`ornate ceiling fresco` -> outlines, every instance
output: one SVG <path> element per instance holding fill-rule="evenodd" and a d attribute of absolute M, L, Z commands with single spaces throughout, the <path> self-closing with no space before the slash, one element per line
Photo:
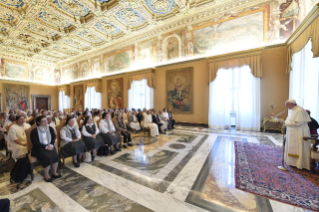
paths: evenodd
<path fill-rule="evenodd" d="M 235 30 L 239 23 L 241 28 L 235 31 L 241 39 L 250 40 L 254 37 L 257 46 L 261 43 L 269 43 L 283 39 L 290 35 L 304 17 L 311 6 L 319 0 L 163 0 L 0 0 L 0 56 L 4 58 L 28 62 L 30 67 L 37 67 L 29 63 L 50 67 L 52 71 L 57 72 L 54 68 L 60 68 L 63 73 L 64 67 L 76 64 L 79 70 L 82 62 L 86 60 L 91 70 L 114 70 L 115 65 L 112 61 L 120 58 L 121 64 L 116 64 L 124 67 L 123 62 L 130 60 L 130 66 L 135 62 L 162 63 L 171 59 L 211 53 L 218 48 L 219 43 L 223 38 L 228 39 L 231 47 L 232 34 L 228 29 Z M 95 58 L 99 58 L 100 65 L 94 64 Z M 252 33 L 244 36 L 247 31 Z M 30 73 L 28 77 L 34 75 Z"/>

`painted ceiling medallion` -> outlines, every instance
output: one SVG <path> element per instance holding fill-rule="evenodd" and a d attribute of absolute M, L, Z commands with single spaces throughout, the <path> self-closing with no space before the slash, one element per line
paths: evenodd
<path fill-rule="evenodd" d="M 157 14 L 165 14 L 171 11 L 172 11 L 173 8 L 175 8 L 175 4 L 174 0 L 145 0 L 145 2 L 149 9 L 153 12 Z"/>
<path fill-rule="evenodd" d="M 143 23 L 145 19 L 143 17 L 140 13 L 140 12 L 131 8 L 125 8 L 116 13 L 118 18 L 125 24 L 131 26 L 137 26 Z"/>
<path fill-rule="evenodd" d="M 18 8 L 23 7 L 24 5 L 24 4 L 23 0 L 1 0 L 0 2 L 7 5 L 8 6 L 12 6 Z"/>
<path fill-rule="evenodd" d="M 45 12 L 40 12 L 39 14 L 39 18 L 48 23 L 54 26 L 61 28 L 66 28 L 71 26 L 72 25 L 68 22 L 53 14 L 50 14 L 44 11 Z"/>
<path fill-rule="evenodd" d="M 74 16 L 81 17 L 83 17 L 89 14 L 90 13 L 89 9 L 81 4 L 75 0 L 54 0 L 53 4 L 54 3 L 57 4 L 59 8 L 69 13 Z"/>
<path fill-rule="evenodd" d="M 100 37 L 96 35 L 97 34 L 93 32 L 89 32 L 85 30 L 82 31 L 77 34 L 84 39 L 90 42 L 94 43 L 98 43 L 103 41 L 104 40 Z"/>
<path fill-rule="evenodd" d="M 114 25 L 105 21 L 103 21 L 99 23 L 96 23 L 96 28 L 101 31 L 107 34 L 111 35 L 115 35 L 121 32 L 121 30 Z"/>
<path fill-rule="evenodd" d="M 53 36 L 52 37 L 57 35 L 57 33 L 51 30 L 47 30 L 45 27 L 39 26 L 33 23 L 31 23 L 26 26 L 31 30 L 36 33 L 44 34 L 49 36 Z"/>

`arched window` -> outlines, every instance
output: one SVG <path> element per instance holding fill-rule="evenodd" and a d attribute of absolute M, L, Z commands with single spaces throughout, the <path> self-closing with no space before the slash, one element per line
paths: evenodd
<path fill-rule="evenodd" d="M 100 109 L 102 105 L 101 104 L 101 97 L 102 99 L 101 93 L 96 92 L 95 87 L 95 86 L 91 87 L 87 87 L 87 89 L 85 95 L 85 108 L 87 108 L 91 111 L 93 108 L 96 109 Z"/>

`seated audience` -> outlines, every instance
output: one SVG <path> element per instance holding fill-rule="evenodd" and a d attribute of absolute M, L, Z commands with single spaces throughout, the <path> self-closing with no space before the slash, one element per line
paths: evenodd
<path fill-rule="evenodd" d="M 116 130 L 110 118 L 110 115 L 107 113 L 103 113 L 102 118 L 102 119 L 99 124 L 99 127 L 101 132 L 100 134 L 104 142 L 104 144 L 106 144 L 109 146 L 110 150 L 110 154 L 112 155 L 115 153 L 113 149 L 113 145 L 117 151 L 121 151 L 120 147 L 119 149 L 119 144 L 121 140 L 119 136 L 116 132 Z"/>
<path fill-rule="evenodd" d="M 80 130 L 82 127 L 86 117 L 88 116 L 88 112 L 86 111 L 84 111 L 82 115 L 83 115 L 80 121 L 79 126 L 80 124 Z"/>
<path fill-rule="evenodd" d="M 15 115 L 15 110 L 14 109 L 10 109 L 9 112 L 10 115 L 13 114 L 11 115 Z"/>
<path fill-rule="evenodd" d="M 58 111 L 54 111 L 53 114 L 52 121 L 56 124 L 54 125 L 59 126 L 61 121 L 61 119 L 59 117 L 59 112 Z"/>
<path fill-rule="evenodd" d="M 56 138 L 56 134 L 53 128 L 49 126 L 47 120 L 45 116 L 39 116 L 36 120 L 37 129 L 36 127 L 31 131 L 30 138 L 33 146 L 31 152 L 31 156 L 36 157 L 41 165 L 44 169 L 44 180 L 51 183 L 53 178 L 59 178 L 63 177 L 58 173 L 57 174 L 57 169 L 59 161 L 59 156 L 54 146 Z M 52 179 L 49 175 L 49 171 L 51 167 L 52 166 Z"/>
<path fill-rule="evenodd" d="M 74 126 L 74 124 L 76 120 L 72 117 L 67 117 L 65 126 L 61 129 L 60 133 L 61 137 L 61 152 L 64 157 L 73 157 L 73 163 L 75 167 L 80 167 L 80 166 L 79 160 L 78 162 L 77 155 L 80 161 L 82 158 L 82 154 L 87 151 L 85 144 L 81 139 L 81 134 L 78 128 Z"/>
<path fill-rule="evenodd" d="M 130 112 L 129 120 L 129 124 L 132 129 L 133 129 L 134 133 L 137 131 L 139 131 L 141 128 L 140 124 L 136 116 L 136 111 L 134 110 L 132 110 L 131 114 Z"/>
<path fill-rule="evenodd" d="M 16 116 L 12 114 L 8 116 L 10 117 L 6 120 L 6 121 L 3 128 L 4 128 L 4 132 L 7 132 L 7 128 L 15 121 L 16 121 Z M 5 141 L 7 142 L 7 146 L 10 151 L 11 149 L 10 144 L 10 140 L 9 135 L 5 133 Z"/>
<path fill-rule="evenodd" d="M 125 124 L 128 125 L 129 112 L 128 111 L 126 107 L 122 113 L 122 117 Z"/>
<path fill-rule="evenodd" d="M 152 122 L 158 125 L 158 127 L 163 134 L 165 133 L 164 130 L 163 123 L 161 123 L 158 115 L 156 110 L 153 110 L 152 117 Z"/>
<path fill-rule="evenodd" d="M 96 125 L 97 123 L 101 118 L 102 114 L 102 113 L 101 109 L 100 111 L 96 111 L 94 114 L 94 119 L 93 120 Z"/>
<path fill-rule="evenodd" d="M 310 116 L 311 113 L 310 110 L 306 110 L 309 115 L 309 116 L 311 120 L 312 121 L 308 123 L 309 128 L 310 130 L 310 134 L 318 134 L 317 131 L 318 127 L 319 129 L 319 125 L 318 123 L 315 119 Z"/>
<path fill-rule="evenodd" d="M 82 108 L 79 108 L 77 113 L 77 117 L 78 116 L 82 115 Z"/>
<path fill-rule="evenodd" d="M 164 130 L 168 129 L 169 123 L 168 119 L 166 118 L 162 112 L 163 111 L 159 111 L 159 112 L 158 116 L 160 121 L 163 125 Z"/>
<path fill-rule="evenodd" d="M 15 159 L 22 157 L 24 157 L 27 153 L 28 152 L 27 147 L 27 139 L 26 137 L 25 130 L 31 127 L 29 124 L 25 123 L 25 118 L 22 116 L 16 116 L 16 124 L 13 124 L 10 128 L 9 133 L 10 145 L 12 152 L 12 158 Z"/>
<path fill-rule="evenodd" d="M 144 128 L 149 129 L 150 129 L 150 134 L 153 138 L 154 137 L 159 135 L 158 125 L 152 122 L 152 114 L 151 116 L 150 111 L 146 111 L 146 115 L 144 119 Z"/>
<path fill-rule="evenodd" d="M 102 138 L 99 134 L 99 130 L 95 123 L 94 123 L 92 118 L 91 116 L 87 116 L 85 119 L 82 129 L 83 140 L 85 144 L 88 151 L 92 151 L 91 153 L 92 157 L 92 161 L 94 161 L 96 154 L 97 149 L 100 147 L 105 145 Z"/>
<path fill-rule="evenodd" d="M 59 118 L 61 121 L 64 117 L 62 112 L 60 110 L 59 112 Z"/>
<path fill-rule="evenodd" d="M 40 114 L 39 113 L 35 113 L 31 116 L 33 116 L 33 119 L 29 122 L 30 126 L 33 126 L 35 124 L 36 120 L 36 118 L 40 116 Z"/>
<path fill-rule="evenodd" d="M 127 148 L 127 143 L 129 146 L 133 146 L 131 142 L 131 134 L 128 130 L 125 123 L 123 118 L 122 113 L 119 113 L 114 122 L 114 124 L 116 131 L 122 135 L 124 139 L 124 142 L 123 147 L 126 148 Z"/>
<path fill-rule="evenodd" d="M 172 129 L 174 129 L 175 121 L 172 116 L 172 113 L 170 108 L 168 108 L 168 112 L 169 120 L 171 121 L 171 125 Z"/>
<path fill-rule="evenodd" d="M 165 119 L 168 123 L 168 129 L 172 129 L 172 122 L 169 117 L 169 115 L 166 108 L 163 108 L 163 117 L 165 117 Z"/>

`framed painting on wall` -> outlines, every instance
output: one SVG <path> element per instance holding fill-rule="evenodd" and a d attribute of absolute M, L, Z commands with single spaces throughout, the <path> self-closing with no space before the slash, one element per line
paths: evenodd
<path fill-rule="evenodd" d="M 107 81 L 107 85 L 108 103 L 108 107 L 111 108 L 121 108 L 124 106 L 123 101 L 124 97 L 123 96 L 123 78 L 119 78 L 117 79 L 112 79 Z"/>
<path fill-rule="evenodd" d="M 84 90 L 84 85 L 82 84 L 78 85 L 74 85 L 74 109 L 76 110 L 80 109 L 84 110 L 84 102 L 85 98 L 84 93 L 85 95 Z"/>
<path fill-rule="evenodd" d="M 173 70 L 166 71 L 166 107 L 171 109 L 174 114 L 193 114 L 193 67 L 189 67 L 185 68 Z"/>
<path fill-rule="evenodd" d="M 5 59 L 4 66 L 4 76 L 10 78 L 20 79 L 24 79 L 24 80 L 28 79 L 28 64 L 26 63 L 14 61 L 8 60 Z"/>
<path fill-rule="evenodd" d="M 30 109 L 30 103 L 29 99 L 30 87 L 25 85 L 5 84 L 3 84 L 4 100 L 4 109 L 9 109 L 7 110 L 14 109 L 22 109 L 27 110 L 25 109 Z"/>

